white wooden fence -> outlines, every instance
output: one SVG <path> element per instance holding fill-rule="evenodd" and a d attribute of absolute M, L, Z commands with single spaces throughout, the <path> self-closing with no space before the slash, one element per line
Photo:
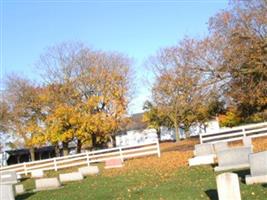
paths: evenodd
<path fill-rule="evenodd" d="M 45 171 L 49 170 L 53 170 L 57 171 L 59 169 L 83 165 L 88 165 L 88 166 L 92 163 L 104 162 L 109 159 L 120 158 L 123 162 L 125 159 L 156 154 L 160 158 L 160 149 L 159 142 L 157 141 L 155 142 L 145 143 L 143 144 L 119 147 L 101 150 L 91 151 L 86 151 L 88 152 L 78 154 L 61 157 L 57 157 L 49 159 L 42 160 L 22 163 L 3 167 L 1 167 L 0 171 L 16 171 L 19 175 L 23 174 L 27 175 L 29 173 L 34 170 L 41 170 Z"/>
<path fill-rule="evenodd" d="M 207 133 L 203 133 L 199 135 L 200 139 L 200 143 L 214 143 L 222 141 L 233 141 L 242 140 L 243 137 L 247 136 L 253 138 L 265 136 L 267 136 L 267 122 L 263 122 L 265 123 L 249 124 L 251 125 L 240 126 L 232 128 L 229 128 L 214 132 Z"/>

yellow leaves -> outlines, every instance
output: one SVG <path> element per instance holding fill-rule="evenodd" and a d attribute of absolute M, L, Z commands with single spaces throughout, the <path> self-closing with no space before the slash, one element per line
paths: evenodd
<path fill-rule="evenodd" d="M 161 181 L 165 181 L 180 167 L 184 166 L 188 166 L 188 159 L 193 156 L 192 148 L 197 141 L 195 140 L 184 140 L 177 143 L 164 143 L 160 144 L 162 153 L 160 158 L 153 156 L 132 159 L 125 162 L 125 167 L 118 169 L 112 169 L 103 171 L 104 176 L 115 176 L 123 174 L 139 173 L 141 169 L 144 176 L 152 176 L 156 175 Z M 148 171 L 150 173 L 145 173 Z M 151 174 L 150 172 L 155 172 Z"/>
<path fill-rule="evenodd" d="M 231 110 L 227 111 L 225 115 L 221 115 L 219 116 L 219 120 L 220 126 L 225 127 L 225 126 L 228 127 L 232 127 L 237 125 L 240 124 L 241 120 L 241 119 L 238 115 L 237 111 L 234 109 L 229 109 Z"/>

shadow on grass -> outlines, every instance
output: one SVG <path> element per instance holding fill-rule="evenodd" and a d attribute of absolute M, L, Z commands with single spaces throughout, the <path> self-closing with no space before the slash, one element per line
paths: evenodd
<path fill-rule="evenodd" d="M 212 189 L 205 191 L 205 192 L 209 198 L 211 200 L 219 200 L 217 192 L 217 190 L 213 189 Z"/>
<path fill-rule="evenodd" d="M 245 184 L 245 176 L 250 174 L 250 170 L 248 169 L 243 169 L 245 170 L 234 171 L 234 173 L 235 173 L 241 178 L 241 182 Z"/>
<path fill-rule="evenodd" d="M 33 192 L 29 192 L 27 193 L 26 193 L 16 196 L 16 198 L 14 199 L 19 200 L 24 200 L 28 198 L 33 195 L 35 194 Z"/>
<path fill-rule="evenodd" d="M 267 184 L 262 184 L 262 187 L 267 188 Z"/>

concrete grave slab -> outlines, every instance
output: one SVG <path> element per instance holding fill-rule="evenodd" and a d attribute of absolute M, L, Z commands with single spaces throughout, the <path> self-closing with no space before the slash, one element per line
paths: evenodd
<path fill-rule="evenodd" d="M 61 187 L 61 185 L 58 179 L 59 178 L 53 177 L 55 178 L 46 178 L 36 179 L 35 182 L 36 189 L 35 191 L 47 190 L 56 189 L 62 188 Z"/>
<path fill-rule="evenodd" d="M 224 173 L 217 176 L 216 179 L 217 188 L 219 200 L 241 200 L 241 198 L 239 182 L 237 174 L 231 173 Z"/>
<path fill-rule="evenodd" d="M 218 163 L 220 165 L 213 170 L 217 171 L 224 171 L 234 169 L 242 169 L 249 168 L 249 154 L 252 153 L 252 149 L 249 147 L 239 147 L 235 148 L 232 148 L 218 152 L 217 155 Z"/>
<path fill-rule="evenodd" d="M 89 166 L 85 167 L 82 167 L 77 170 L 84 176 L 97 174 L 99 173 L 99 169 L 98 166 Z"/>
<path fill-rule="evenodd" d="M 80 172 L 73 172 L 71 173 L 59 174 L 59 179 L 61 183 L 74 181 L 78 181 L 83 180 L 84 177 L 83 176 Z"/>

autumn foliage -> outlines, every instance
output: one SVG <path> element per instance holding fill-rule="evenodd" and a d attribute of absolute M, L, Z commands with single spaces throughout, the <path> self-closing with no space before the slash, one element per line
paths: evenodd
<path fill-rule="evenodd" d="M 193 123 L 203 123 L 213 117 L 220 115 L 221 125 L 226 126 L 233 126 L 243 123 L 257 122 L 266 120 L 267 98 L 267 68 L 266 64 L 267 54 L 267 20 L 267 3 L 263 0 L 255 0 L 251 1 L 231 1 L 229 8 L 219 12 L 209 20 L 209 33 L 205 38 L 197 39 L 187 37 L 175 45 L 165 48 L 160 49 L 149 61 L 150 65 L 155 73 L 156 78 L 152 88 L 153 94 L 153 102 L 158 110 L 161 110 L 172 122 L 172 127 L 176 128 L 182 125 L 185 129 Z M 211 105 L 215 105 L 214 109 L 210 109 Z M 217 101 L 217 105 L 213 103 Z"/>
<path fill-rule="evenodd" d="M 75 140 L 77 144 L 77 152 L 80 152 L 83 145 L 92 148 L 102 145 L 109 141 L 113 142 L 114 134 L 121 129 L 126 119 L 126 113 L 129 100 L 131 79 L 130 60 L 123 55 L 116 53 L 109 53 L 98 51 L 94 51 L 79 43 L 64 43 L 49 48 L 48 51 L 41 55 L 37 67 L 41 68 L 41 72 L 43 77 L 43 83 L 38 85 L 33 83 L 22 77 L 18 76 L 12 76 L 6 80 L 7 87 L 5 93 L 7 100 L 5 103 L 7 112 L 11 115 L 5 122 L 6 131 L 13 132 L 23 139 L 26 146 L 32 149 L 42 145 L 63 145 L 64 155 L 68 154 L 68 143 Z"/>

